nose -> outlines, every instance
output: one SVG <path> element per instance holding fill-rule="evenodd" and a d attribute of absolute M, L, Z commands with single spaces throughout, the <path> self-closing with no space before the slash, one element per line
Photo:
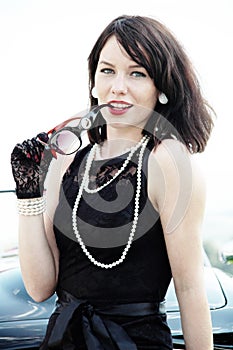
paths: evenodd
<path fill-rule="evenodd" d="M 112 83 L 112 86 L 111 90 L 114 95 L 123 95 L 127 94 L 128 90 L 126 82 L 126 80 L 123 76 L 117 75 Z"/>

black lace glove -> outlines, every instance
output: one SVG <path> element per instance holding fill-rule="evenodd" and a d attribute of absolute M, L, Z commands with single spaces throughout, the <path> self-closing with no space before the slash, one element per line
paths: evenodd
<path fill-rule="evenodd" d="M 11 155 L 11 163 L 13 176 L 16 184 L 16 194 L 18 198 L 34 198 L 43 196 L 44 188 L 44 183 L 47 173 L 49 166 L 53 156 L 50 150 L 45 149 L 43 145 L 37 140 L 38 136 L 42 141 L 47 142 L 49 136 L 45 133 L 40 133 L 35 137 L 31 139 L 25 141 L 21 144 L 18 143 L 14 148 Z"/>

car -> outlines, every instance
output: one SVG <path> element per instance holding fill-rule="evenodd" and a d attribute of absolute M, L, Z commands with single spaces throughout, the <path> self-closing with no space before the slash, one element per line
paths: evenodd
<path fill-rule="evenodd" d="M 204 272 L 206 289 L 212 321 L 214 342 L 214 350 L 227 349 L 233 349 L 233 276 L 226 273 L 222 269 L 212 267 L 207 256 L 204 251 Z M 168 317 L 168 323 L 171 329 L 175 348 L 185 349 L 181 326 L 181 322 L 179 308 L 174 289 L 173 281 L 171 282 L 166 297 L 166 301 Z"/>
<path fill-rule="evenodd" d="M 25 289 L 17 259 L 15 259 L 15 266 L 11 263 L 8 269 L 5 268 L 0 274 L 0 349 L 15 350 L 24 349 L 37 350 L 42 340 L 46 330 L 48 319 L 54 309 L 56 300 L 56 295 L 54 295 L 44 302 L 38 303 L 33 300 L 28 294 Z M 214 349 L 233 349 L 233 277 L 218 269 L 211 266 L 206 254 L 204 254 L 204 266 L 206 287 L 213 325 L 214 345 Z M 179 308 L 174 289 L 173 281 L 170 283 L 166 298 L 166 306 L 168 319 L 168 323 L 171 329 L 174 343 L 174 349 L 185 349 L 181 326 Z"/>

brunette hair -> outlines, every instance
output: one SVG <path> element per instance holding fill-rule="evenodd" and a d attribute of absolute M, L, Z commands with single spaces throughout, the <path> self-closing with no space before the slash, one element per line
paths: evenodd
<path fill-rule="evenodd" d="M 94 80 L 98 62 L 101 51 L 108 39 L 114 35 L 118 41 L 130 57 L 137 63 L 144 67 L 153 81 L 157 89 L 161 92 L 165 93 L 168 99 L 168 104 L 161 104 L 158 99 L 155 107 L 156 119 L 153 113 L 143 131 L 144 134 L 149 132 L 153 134 L 155 146 L 160 143 L 163 138 L 170 138 L 174 136 L 184 143 L 190 152 L 194 153 L 204 151 L 207 142 L 213 127 L 212 110 L 202 96 L 198 80 L 191 63 L 187 55 L 181 45 L 170 31 L 161 23 L 154 19 L 148 17 L 123 15 L 113 20 L 103 31 L 96 42 L 88 58 L 89 78 L 89 96 L 91 106 L 98 105 L 98 100 L 92 96 L 91 91 L 95 84 Z M 99 117 L 98 125 L 89 132 L 89 138 L 92 143 L 102 141 L 107 138 L 106 131 L 106 126 L 102 116 Z"/>

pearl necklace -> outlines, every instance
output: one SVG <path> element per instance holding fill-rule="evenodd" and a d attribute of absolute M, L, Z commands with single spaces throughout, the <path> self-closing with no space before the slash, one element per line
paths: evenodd
<path fill-rule="evenodd" d="M 127 166 L 129 162 L 132 158 L 134 154 L 144 143 L 147 139 L 147 136 L 144 136 L 135 146 L 130 148 L 130 152 L 127 158 L 120 169 L 119 169 L 111 179 L 101 186 L 95 189 L 90 189 L 88 188 L 89 178 L 89 173 L 92 162 L 96 153 L 96 150 L 99 150 L 99 146 L 100 145 L 96 144 L 92 147 L 96 149 L 93 150 L 93 159 L 90 160 L 89 164 L 87 164 L 89 167 L 88 171 L 87 169 L 86 180 L 84 186 L 84 190 L 88 193 L 96 193 L 100 191 L 105 187 L 107 186 L 119 176 L 124 170 Z"/>
<path fill-rule="evenodd" d="M 89 155 L 87 159 L 85 171 L 83 177 L 75 202 L 72 213 L 72 221 L 74 233 L 79 244 L 80 244 L 81 248 L 90 261 L 95 265 L 99 267 L 107 269 L 112 268 L 118 265 L 123 262 L 133 241 L 138 221 L 139 215 L 139 201 L 141 189 L 141 177 L 142 163 L 143 157 L 149 138 L 148 136 L 144 136 L 136 146 L 132 148 L 129 155 L 117 173 L 108 181 L 103 185 L 93 190 L 88 189 L 89 178 L 89 174 L 91 166 L 95 156 L 96 150 L 98 145 L 96 143 L 90 151 Z M 77 214 L 79 203 L 81 199 L 83 191 L 84 190 L 90 193 L 96 193 L 111 183 L 116 177 L 120 175 L 126 167 L 131 159 L 133 155 L 141 146 L 138 159 L 137 176 L 137 184 L 135 198 L 134 217 L 128 241 L 123 251 L 121 256 L 118 260 L 114 262 L 109 264 L 105 264 L 98 261 L 93 257 L 87 249 L 79 233 L 77 226 Z"/>

